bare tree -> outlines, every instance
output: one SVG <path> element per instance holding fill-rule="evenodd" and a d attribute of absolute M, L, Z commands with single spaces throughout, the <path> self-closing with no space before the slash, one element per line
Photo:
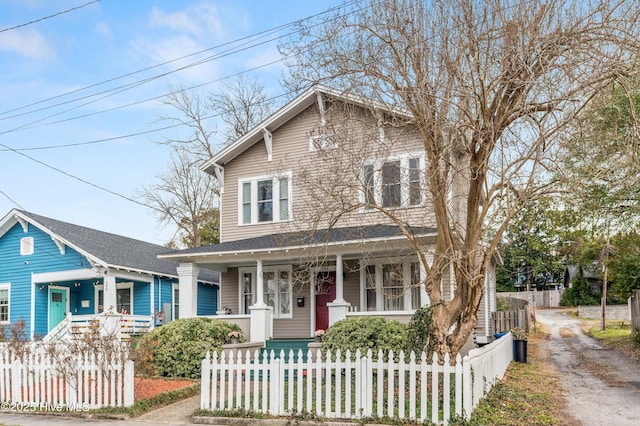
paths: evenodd
<path fill-rule="evenodd" d="M 331 186 L 316 181 L 315 196 L 324 200 L 323 216 L 313 223 L 333 225 L 362 206 L 377 209 L 384 217 L 400 226 L 428 274 L 424 284 L 431 301 L 433 313 L 432 347 L 439 353 L 458 352 L 474 328 L 488 268 L 509 221 L 523 205 L 554 189 L 548 169 L 552 166 L 559 136 L 570 129 L 567 124 L 600 90 L 618 78 L 636 72 L 640 22 L 640 9 L 636 1 L 593 1 L 445 0 L 434 2 L 387 0 L 355 3 L 324 22 L 308 24 L 281 49 L 292 58 L 291 79 L 313 83 L 330 79 L 333 85 L 373 101 L 369 106 L 373 120 L 362 120 L 398 133 L 405 129 L 416 134 L 426 158 L 423 219 L 432 221 L 438 230 L 435 244 L 427 244 L 414 236 L 409 225 L 417 224 L 367 197 L 344 196 L 366 186 L 357 151 L 343 138 L 332 169 Z M 452 273 L 455 291 L 448 300 L 441 282 Z M 381 146 L 371 154 L 386 155 Z M 400 140 L 399 134 L 388 140 Z"/>
<path fill-rule="evenodd" d="M 274 111 L 275 104 L 267 95 L 263 84 L 255 80 L 250 80 L 241 74 L 229 84 L 223 86 L 222 90 L 209 96 L 210 109 L 219 114 L 224 124 L 224 145 L 229 144 L 245 134 Z"/>
<path fill-rule="evenodd" d="M 218 185 L 213 177 L 200 171 L 194 164 L 198 162 L 194 155 L 183 149 L 176 149 L 170 159 L 167 170 L 162 174 L 156 176 L 156 182 L 142 188 L 139 192 L 142 199 L 148 204 L 156 207 L 155 211 L 162 224 L 171 224 L 177 227 L 176 234 L 172 240 L 187 247 L 196 247 L 205 244 L 213 244 L 218 241 L 214 233 L 212 240 L 203 241 L 201 234 L 202 228 L 209 222 L 218 223 Z"/>
<path fill-rule="evenodd" d="M 168 138 L 160 143 L 170 145 L 174 150 L 167 169 L 163 174 L 157 176 L 157 182 L 142 188 L 138 195 L 148 204 L 153 207 L 161 223 L 165 225 L 172 225 L 176 227 L 176 233 L 169 245 L 175 247 L 183 246 L 192 247 L 217 243 L 219 239 L 219 187 L 214 178 L 200 171 L 198 167 L 212 157 L 216 151 L 239 137 L 266 117 L 273 107 L 273 103 L 266 96 L 264 86 L 239 76 L 235 81 L 223 87 L 219 93 L 205 94 L 186 90 L 182 88 L 174 90 L 163 100 L 164 104 L 178 110 L 178 116 L 161 116 L 161 120 L 181 125 L 190 132 L 188 136 L 181 138 Z M 217 140 L 216 120 L 221 120 L 223 125 L 223 141 Z"/>

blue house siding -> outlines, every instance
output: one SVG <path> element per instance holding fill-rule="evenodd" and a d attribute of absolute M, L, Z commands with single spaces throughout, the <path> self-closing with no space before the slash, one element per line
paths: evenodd
<path fill-rule="evenodd" d="M 150 300 L 150 283 L 146 282 L 134 282 L 133 287 L 133 314 L 138 315 L 151 315 Z"/>
<path fill-rule="evenodd" d="M 4 260 L 0 270 L 0 283 L 10 283 L 10 322 L 14 323 L 20 319 L 25 321 L 26 331 L 29 332 L 31 325 L 31 305 L 32 291 L 34 294 L 36 313 L 47 312 L 47 294 L 46 287 L 41 291 L 39 285 L 31 286 L 32 274 L 48 272 L 56 272 L 71 269 L 91 268 L 85 257 L 66 246 L 64 256 L 48 234 L 31 225 L 28 225 L 28 233 L 23 232 L 21 224 L 15 224 L 0 240 L 0 259 Z M 34 245 L 33 255 L 20 255 L 20 240 L 25 237 L 33 237 Z M 35 321 L 36 329 L 46 333 L 47 323 L 46 315 L 35 315 L 39 318 Z"/>
<path fill-rule="evenodd" d="M 200 283 L 198 285 L 197 315 L 216 315 L 216 311 L 218 310 L 218 288 L 219 287 Z"/>
<path fill-rule="evenodd" d="M 156 280 L 158 285 L 155 295 L 155 305 L 154 312 L 161 312 L 164 308 L 164 304 L 168 303 L 170 307 L 171 307 L 169 311 L 164 313 L 165 316 L 164 321 L 165 323 L 170 321 L 172 317 L 173 302 L 172 293 L 173 289 L 173 285 L 178 283 L 178 279 L 172 279 L 165 278 L 158 280 Z"/>

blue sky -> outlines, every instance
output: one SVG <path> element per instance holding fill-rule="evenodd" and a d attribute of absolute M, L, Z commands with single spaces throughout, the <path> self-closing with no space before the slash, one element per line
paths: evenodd
<path fill-rule="evenodd" d="M 235 0 L 174 1 L 150 0 L 104 0 L 83 6 L 92 0 L 0 0 L 0 218 L 15 208 L 86 226 L 163 245 L 172 235 L 173 227 L 161 228 L 151 210 L 125 198 L 135 198 L 137 189 L 154 181 L 154 176 L 162 172 L 167 162 L 168 148 L 154 142 L 182 135 L 182 128 L 153 131 L 169 124 L 158 120 L 160 116 L 177 116 L 175 112 L 155 98 L 167 93 L 171 87 L 187 87 L 207 83 L 197 91 L 208 92 L 216 89 L 219 79 L 279 60 L 275 41 L 176 71 L 180 68 L 237 46 L 229 45 L 183 59 L 177 59 L 316 14 L 337 5 L 340 1 L 312 0 L 267 1 Z M 252 72 L 250 76 L 263 82 L 271 96 L 282 93 L 278 81 L 284 69 L 279 63 Z"/>

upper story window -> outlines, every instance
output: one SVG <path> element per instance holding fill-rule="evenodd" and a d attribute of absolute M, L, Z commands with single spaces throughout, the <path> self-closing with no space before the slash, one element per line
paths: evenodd
<path fill-rule="evenodd" d="M 383 161 L 371 161 L 363 166 L 363 179 L 364 187 L 361 201 L 369 206 L 376 204 L 386 208 L 417 206 L 423 204 L 423 188 L 424 184 L 422 178 L 424 167 L 424 158 L 419 155 L 409 155 L 400 157 L 390 158 Z"/>
<path fill-rule="evenodd" d="M 20 239 L 20 254 L 23 255 L 32 255 L 34 252 L 34 238 L 32 237 L 24 237 Z"/>
<path fill-rule="evenodd" d="M 278 177 L 261 177 L 239 180 L 239 224 L 244 225 L 250 224 L 286 221 L 290 219 L 291 215 L 291 184 L 290 186 L 291 177 L 289 173 Z"/>

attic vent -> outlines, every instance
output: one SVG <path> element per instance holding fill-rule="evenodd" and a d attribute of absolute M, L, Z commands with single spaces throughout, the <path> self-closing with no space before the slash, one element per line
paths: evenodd
<path fill-rule="evenodd" d="M 20 254 L 24 256 L 25 255 L 32 255 L 34 252 L 34 238 L 32 237 L 23 237 L 20 241 Z"/>

